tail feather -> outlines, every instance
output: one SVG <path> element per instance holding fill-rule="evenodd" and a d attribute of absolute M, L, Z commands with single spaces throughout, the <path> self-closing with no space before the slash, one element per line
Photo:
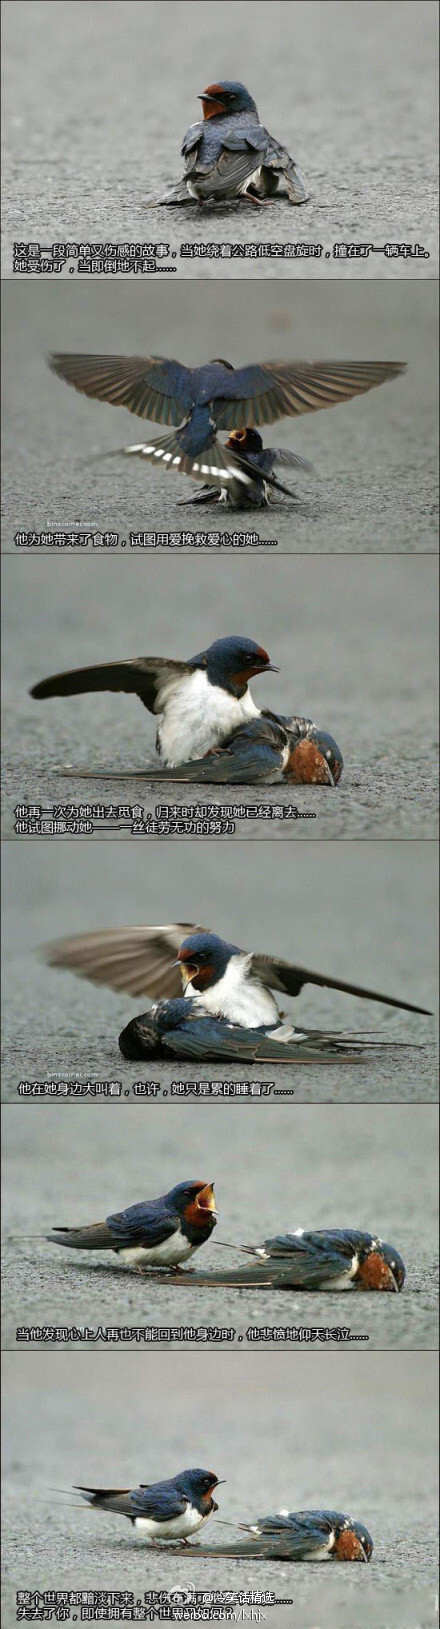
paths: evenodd
<path fill-rule="evenodd" d="M 103 453 L 102 458 L 121 456 L 142 458 L 151 463 L 159 463 L 165 472 L 183 473 L 202 482 L 212 481 L 219 490 L 233 481 L 239 481 L 246 489 L 252 489 L 259 478 L 260 472 L 241 455 L 238 459 L 216 439 L 196 457 L 185 453 L 179 440 L 179 430 L 168 435 L 152 438 L 148 441 Z M 293 493 L 272 475 L 265 471 L 264 482 L 291 498 Z M 99 455 L 93 455 L 86 463 L 96 462 Z"/>

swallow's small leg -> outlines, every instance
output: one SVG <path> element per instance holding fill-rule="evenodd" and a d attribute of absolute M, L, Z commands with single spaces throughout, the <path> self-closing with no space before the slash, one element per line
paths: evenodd
<path fill-rule="evenodd" d="M 250 192 L 242 194 L 244 200 L 255 205 L 269 205 L 274 202 L 273 198 L 262 198 Z"/>

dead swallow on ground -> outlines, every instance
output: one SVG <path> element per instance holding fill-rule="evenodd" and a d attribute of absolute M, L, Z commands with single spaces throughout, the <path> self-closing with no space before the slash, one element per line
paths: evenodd
<path fill-rule="evenodd" d="M 258 1519 L 253 1525 L 237 1524 L 244 1537 L 229 1545 L 203 1547 L 203 1554 L 260 1559 L 299 1562 L 369 1562 L 373 1551 L 373 1542 L 369 1533 L 362 1523 L 342 1513 L 329 1510 L 309 1510 L 297 1512 L 282 1511 Z M 231 1524 L 220 1522 L 224 1527 Z"/>
<path fill-rule="evenodd" d="M 392 1292 L 401 1291 L 405 1280 L 405 1266 L 397 1250 L 375 1235 L 356 1229 L 328 1229 L 310 1231 L 299 1228 L 293 1232 L 268 1238 L 260 1246 L 240 1246 L 241 1251 L 273 1269 L 276 1277 L 288 1287 L 309 1290 L 346 1290 Z M 219 1241 L 220 1247 L 234 1249 L 238 1247 Z"/>

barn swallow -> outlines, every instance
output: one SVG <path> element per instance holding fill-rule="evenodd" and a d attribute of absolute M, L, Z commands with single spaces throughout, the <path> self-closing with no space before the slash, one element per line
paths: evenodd
<path fill-rule="evenodd" d="M 296 1512 L 281 1510 L 275 1514 L 259 1518 L 252 1525 L 238 1524 L 238 1529 L 249 1537 L 218 1550 L 211 1546 L 209 1554 L 250 1557 L 297 1562 L 304 1561 L 323 1561 L 366 1562 L 370 1561 L 373 1549 L 373 1542 L 366 1528 L 360 1522 L 342 1513 L 329 1510 L 315 1510 Z"/>
<path fill-rule="evenodd" d="M 401 1291 L 405 1280 L 405 1266 L 397 1251 L 378 1237 L 359 1230 L 344 1229 L 311 1231 L 299 1230 L 267 1239 L 262 1246 L 240 1246 L 243 1252 L 271 1265 L 280 1272 L 286 1266 L 289 1272 L 289 1286 L 306 1290 L 318 1290 Z"/>
<path fill-rule="evenodd" d="M 307 202 L 309 196 L 304 176 L 285 148 L 280 145 L 260 123 L 256 104 L 244 85 L 239 82 L 224 81 L 209 85 L 199 97 L 203 110 L 203 121 L 190 126 L 184 137 L 181 150 L 185 163 L 185 175 L 172 191 L 159 200 L 158 204 L 173 204 L 195 200 L 200 204 L 228 202 L 242 196 L 256 204 L 267 201 L 275 195 L 286 194 L 290 203 L 300 205 Z"/>
<path fill-rule="evenodd" d="M 143 1201 L 107 1217 L 105 1221 L 81 1227 L 55 1228 L 47 1237 L 50 1242 L 80 1250 L 110 1250 L 120 1256 L 124 1262 L 142 1272 L 144 1267 L 177 1268 L 208 1240 L 216 1224 L 216 1215 L 213 1184 L 191 1181 L 178 1184 L 166 1194 L 153 1201 Z"/>
<path fill-rule="evenodd" d="M 230 636 L 213 642 L 208 648 L 185 661 L 160 657 L 141 657 L 126 661 L 109 663 L 59 674 L 37 683 L 30 692 L 34 699 L 110 690 L 135 693 L 147 709 L 159 718 L 155 748 L 166 766 L 174 767 L 187 760 L 198 759 L 227 740 L 238 726 L 260 716 L 249 689 L 249 681 L 258 674 L 277 671 L 264 648 L 243 636 Z"/>
<path fill-rule="evenodd" d="M 276 490 L 295 499 L 296 493 L 278 483 L 269 485 L 265 477 L 274 475 L 276 468 L 281 465 L 288 466 L 302 472 L 311 471 L 312 467 L 308 462 L 286 449 L 264 448 L 262 438 L 257 430 L 247 427 L 241 430 L 232 431 L 225 445 L 235 456 L 239 464 L 242 458 L 255 468 L 255 479 L 253 484 L 242 483 L 239 473 L 223 487 L 205 485 L 188 499 L 179 501 L 179 506 L 216 503 L 224 504 L 235 509 L 243 509 L 253 507 L 267 507 L 271 501 L 275 501 Z"/>
<path fill-rule="evenodd" d="M 144 1057 L 215 1058 L 288 1062 L 313 1057 L 321 1059 L 353 1052 L 353 1038 L 297 1029 L 279 1012 L 273 988 L 295 998 L 306 983 L 330 988 L 409 1011 L 426 1014 L 426 1010 L 407 1002 L 291 964 L 279 958 L 241 950 L 201 927 L 191 927 L 187 924 L 173 924 L 163 927 L 131 927 L 77 936 L 48 946 L 47 955 L 50 965 L 66 968 L 97 983 L 134 995 L 147 994 L 154 1003 L 151 1011 L 129 1022 L 118 1039 L 123 1056 L 137 1061 Z M 363 1047 L 384 1043 L 362 1042 Z M 185 994 L 178 998 L 181 983 Z"/>
<path fill-rule="evenodd" d="M 142 1484 L 134 1490 L 112 1490 L 77 1487 L 74 1491 L 78 1491 L 87 1504 L 93 1508 L 116 1513 L 129 1519 L 138 1535 L 148 1539 L 153 1544 L 159 1540 L 179 1540 L 183 1543 L 219 1508 L 212 1495 L 220 1483 L 214 1472 L 197 1469 L 187 1470 L 170 1479 L 148 1485 Z"/>
<path fill-rule="evenodd" d="M 283 780 L 334 785 L 339 780 L 344 761 L 335 742 L 318 730 L 311 720 L 259 712 L 249 691 L 249 680 L 262 673 L 277 671 L 264 648 L 240 635 L 221 639 L 187 661 L 144 657 L 65 672 L 38 682 L 29 692 L 35 700 L 109 690 L 136 693 L 146 708 L 160 718 L 156 735 L 156 752 L 172 776 L 178 766 L 179 778 L 199 782 L 240 783 Z M 158 771 L 144 772 L 146 779 L 157 779 Z"/>
<path fill-rule="evenodd" d="M 295 500 L 297 492 L 283 485 L 275 475 L 277 466 L 286 465 L 303 473 L 312 470 L 312 466 L 308 461 L 285 449 L 264 448 L 262 438 L 256 429 L 247 427 L 241 430 L 232 431 L 222 449 L 227 454 L 232 453 L 236 464 L 235 475 L 231 470 L 229 479 L 222 485 L 205 485 L 189 498 L 179 500 L 178 506 L 219 503 L 235 510 L 267 507 L 277 492 Z M 105 458 L 118 456 L 133 457 L 149 457 L 149 444 L 137 444 L 94 456 L 86 462 L 95 462 Z M 251 467 L 255 474 L 250 480 Z M 242 479 L 244 470 L 246 480 Z"/>
<path fill-rule="evenodd" d="M 277 784 L 281 783 L 337 786 L 343 767 L 343 758 L 339 748 L 331 736 L 317 728 L 312 721 L 295 718 L 283 720 L 264 709 L 260 715 L 237 729 L 218 747 L 211 749 L 204 758 L 181 763 L 178 768 L 149 770 L 142 773 L 142 778 L 149 782 L 236 785 Z"/>
<path fill-rule="evenodd" d="M 179 427 L 169 434 L 125 450 L 143 457 L 153 463 L 160 462 L 164 470 L 186 474 L 204 482 L 208 480 L 221 489 L 239 477 L 241 487 L 255 488 L 255 466 L 241 455 L 238 463 L 235 453 L 218 441 L 217 432 L 223 429 L 230 431 L 269 424 L 284 416 L 296 416 L 341 403 L 399 376 L 406 364 L 394 362 L 271 362 L 251 365 L 236 369 L 224 359 L 215 359 L 200 367 L 190 368 L 174 360 L 153 356 L 146 358 L 59 353 L 48 359 L 53 372 L 87 396 L 126 408 L 141 418 Z M 265 485 L 279 484 L 267 469 Z"/>

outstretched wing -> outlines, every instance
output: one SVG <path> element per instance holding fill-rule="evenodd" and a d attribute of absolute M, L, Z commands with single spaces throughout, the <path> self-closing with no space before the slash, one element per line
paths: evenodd
<path fill-rule="evenodd" d="M 125 407 L 136 415 L 162 424 L 179 425 L 185 417 L 191 404 L 191 370 L 175 360 L 152 356 L 147 358 L 63 353 L 56 353 L 49 358 L 49 367 L 61 378 L 89 397 L 98 399 L 113 405 Z"/>
<path fill-rule="evenodd" d="M 279 990 L 293 997 L 298 996 L 304 985 L 308 983 L 322 987 L 329 988 L 405 1010 L 425 1015 L 430 1015 L 430 1011 L 419 1006 L 352 983 L 313 972 L 297 965 L 291 964 L 281 959 L 253 953 L 252 958 L 252 969 L 260 980 L 271 988 Z"/>
<path fill-rule="evenodd" d="M 338 404 L 394 378 L 404 370 L 406 365 L 399 362 L 290 362 L 274 361 L 241 368 L 228 373 L 227 396 L 216 401 L 216 420 L 219 428 L 232 429 L 271 423 L 284 416 L 296 416 Z"/>
<path fill-rule="evenodd" d="M 103 691 L 123 691 L 136 694 L 147 709 L 153 712 L 161 710 L 157 704 L 163 689 L 170 683 L 177 683 L 193 671 L 186 663 L 162 658 L 147 658 L 141 657 L 130 660 L 102 664 L 60 673 L 43 680 L 32 687 L 30 694 L 35 699 L 46 699 L 52 697 Z"/>
<path fill-rule="evenodd" d="M 190 933 L 208 931 L 193 924 L 172 924 L 164 926 L 120 928 L 76 936 L 55 942 L 46 949 L 47 959 L 51 965 L 65 968 L 84 978 L 134 996 L 147 995 L 154 1001 L 162 997 L 169 998 L 181 996 L 181 978 L 179 969 L 173 965 L 182 942 Z"/>

